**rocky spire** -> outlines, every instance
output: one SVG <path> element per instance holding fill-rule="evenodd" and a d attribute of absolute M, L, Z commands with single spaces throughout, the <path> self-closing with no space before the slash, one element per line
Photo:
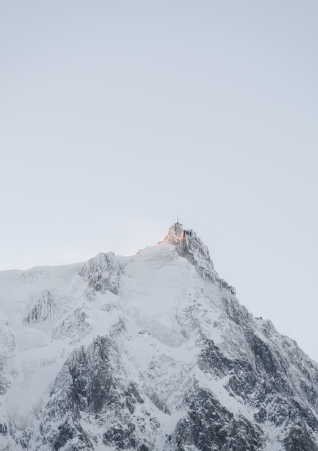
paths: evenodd
<path fill-rule="evenodd" d="M 182 238 L 183 234 L 183 230 L 182 223 L 181 225 L 178 221 L 178 215 L 176 221 L 169 229 L 164 239 L 165 240 L 167 240 L 173 243 L 176 243 Z"/>

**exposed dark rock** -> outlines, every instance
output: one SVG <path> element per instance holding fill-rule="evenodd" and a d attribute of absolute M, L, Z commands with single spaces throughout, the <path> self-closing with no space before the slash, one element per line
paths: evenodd
<path fill-rule="evenodd" d="M 114 444 L 120 449 L 125 449 L 126 443 L 136 443 L 131 436 L 134 427 L 132 419 L 127 424 L 127 415 L 130 416 L 134 413 L 136 405 L 144 402 L 135 383 L 131 382 L 121 375 L 120 355 L 117 343 L 110 337 L 98 337 L 86 350 L 82 347 L 74 351 L 67 360 L 55 383 L 48 403 L 44 413 L 43 431 L 46 436 L 46 441 L 52 444 L 55 450 L 59 449 L 75 437 L 79 444 L 79 449 L 88 449 L 93 446 L 87 433 L 82 428 L 79 422 L 82 415 L 93 415 L 98 422 L 103 422 L 104 415 L 111 415 L 113 420 L 102 440 Z M 58 426 L 54 433 L 49 429 L 45 431 L 45 424 L 52 421 Z M 127 427 L 120 427 L 117 423 L 119 418 L 126 418 Z M 63 417 L 64 421 L 60 424 Z"/>
<path fill-rule="evenodd" d="M 35 295 L 30 299 L 30 304 L 28 309 L 25 314 L 24 323 L 31 324 L 38 323 L 44 321 L 53 316 L 56 310 L 56 291 L 52 289 L 46 289 Z"/>
<path fill-rule="evenodd" d="M 78 421 L 75 419 L 68 416 L 64 422 L 60 425 L 58 427 L 57 433 L 53 434 L 49 441 L 55 451 L 58 451 L 65 446 L 68 442 L 72 441 L 73 442 L 69 450 L 83 450 L 92 449 L 93 447 L 91 442 Z"/>
<path fill-rule="evenodd" d="M 30 429 L 26 429 L 25 432 L 24 430 L 20 439 L 20 443 L 23 449 L 28 449 L 30 444 L 30 440 L 31 440 L 33 434 L 31 430 Z"/>
<path fill-rule="evenodd" d="M 172 438 L 169 449 L 178 450 L 186 450 L 193 446 L 202 451 L 227 450 L 240 450 L 245 451 L 249 450 L 254 451 L 261 448 L 263 441 L 263 434 L 260 428 L 256 425 L 251 424 L 248 420 L 242 417 L 236 417 L 219 403 L 211 393 L 206 390 L 197 388 L 191 395 L 189 402 L 189 408 L 187 417 L 181 420 L 178 424 Z"/>
<path fill-rule="evenodd" d="M 136 428 L 134 424 L 128 423 L 127 425 L 119 423 L 112 426 L 103 436 L 103 444 L 110 446 L 114 446 L 118 449 L 123 450 L 134 449 L 138 449 L 138 444 L 135 433 Z"/>
<path fill-rule="evenodd" d="M 197 271 L 204 280 L 210 280 L 214 283 L 218 283 L 221 289 L 227 290 L 236 295 L 236 290 L 224 280 L 220 279 L 214 268 L 214 266 L 210 256 L 208 248 L 197 235 L 193 230 L 184 230 L 181 223 L 175 223 L 170 228 L 165 238 L 167 240 L 174 244 L 179 255 L 186 258 L 193 264 Z"/>
<path fill-rule="evenodd" d="M 8 433 L 8 429 L 6 424 L 1 424 L 0 422 L 0 434 L 4 436 L 6 436 Z"/>

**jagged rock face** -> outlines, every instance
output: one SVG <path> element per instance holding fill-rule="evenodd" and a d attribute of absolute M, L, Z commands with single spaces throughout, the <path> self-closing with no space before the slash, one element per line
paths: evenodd
<path fill-rule="evenodd" d="M 44 321 L 53 316 L 57 308 L 56 303 L 56 291 L 52 289 L 46 289 L 38 293 L 37 293 L 31 297 L 24 319 L 24 323 L 33 324 L 38 323 Z"/>
<path fill-rule="evenodd" d="M 130 380 L 130 375 L 125 373 L 119 346 L 114 337 L 126 329 L 123 322 L 119 322 L 109 337 L 97 337 L 87 349 L 81 348 L 74 351 L 67 360 L 56 380 L 47 405 L 45 409 L 40 427 L 41 439 L 56 450 L 60 449 L 71 440 L 76 449 L 92 449 L 99 442 L 95 434 L 82 428 L 80 421 L 82 417 L 92 417 L 97 424 L 103 425 L 107 417 L 107 429 L 102 436 L 102 443 L 121 449 L 137 448 L 143 445 L 143 435 L 133 417 L 137 405 L 141 406 L 144 402 L 139 392 L 137 384 Z"/>
<path fill-rule="evenodd" d="M 121 274 L 123 270 L 123 266 L 118 263 L 113 252 L 107 253 L 101 253 L 84 264 L 82 268 L 79 271 L 79 275 L 88 280 L 90 286 L 92 286 L 96 291 L 100 291 L 104 292 L 108 290 L 116 294 L 118 293 L 119 285 L 119 279 Z"/>
<path fill-rule="evenodd" d="M 64 319 L 58 326 L 54 328 L 52 335 L 53 339 L 59 339 L 70 338 L 70 344 L 74 344 L 79 342 L 84 337 L 92 330 L 92 327 L 86 320 L 89 316 L 79 308 L 77 308 Z"/>
<path fill-rule="evenodd" d="M 218 273 L 214 270 L 214 266 L 210 256 L 208 248 L 201 240 L 193 230 L 185 230 L 182 228 L 182 224 L 177 223 L 171 226 L 165 238 L 165 240 L 169 241 L 176 245 L 176 249 L 179 255 L 188 259 L 193 264 L 197 271 L 203 279 L 209 279 L 214 283 L 218 283 L 221 289 L 225 289 L 228 290 L 234 294 L 236 294 L 236 290 L 224 280 L 219 278 Z"/>
<path fill-rule="evenodd" d="M 197 237 L 196 233 L 191 230 L 189 231 L 184 230 L 181 238 L 176 244 L 176 250 L 181 256 L 186 258 L 194 265 L 196 269 L 203 278 L 210 278 L 214 283 L 219 279 L 217 274 L 214 269 L 213 263 L 210 258 L 209 251 L 206 245 Z"/>
<path fill-rule="evenodd" d="M 0 450 L 57 451 L 100 450 L 173 451 L 257 451 L 318 451 L 318 365 L 306 356 L 293 340 L 279 334 L 270 321 L 255 318 L 237 300 L 234 289 L 217 275 L 207 248 L 194 232 L 183 230 L 181 224 L 177 223 L 170 228 L 165 241 L 132 257 L 115 257 L 113 253 L 101 254 L 85 263 L 58 272 L 69 282 L 62 285 L 43 268 L 35 270 L 41 277 L 23 276 L 23 284 L 17 275 L 0 274 L 1 306 L 6 318 L 0 324 Z M 32 287 L 34 293 L 30 298 L 24 292 Z M 15 339 L 24 344 L 20 348 L 15 346 Z"/>
<path fill-rule="evenodd" d="M 178 423 L 171 440 L 170 449 L 187 449 L 190 447 L 201 450 L 220 450 L 224 449 L 245 451 L 248 450 L 254 451 L 262 448 L 263 442 L 263 436 L 262 431 L 258 426 L 252 423 L 242 416 L 235 416 L 223 406 L 218 401 L 209 391 L 198 388 L 193 392 L 189 398 L 189 405 L 186 418 L 184 418 Z"/>

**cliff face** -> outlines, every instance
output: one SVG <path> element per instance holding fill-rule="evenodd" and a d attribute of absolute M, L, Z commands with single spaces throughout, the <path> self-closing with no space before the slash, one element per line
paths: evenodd
<path fill-rule="evenodd" d="M 99 450 L 177 451 L 254 450 L 279 451 L 318 450 L 318 365 L 302 352 L 293 340 L 278 333 L 270 321 L 255 318 L 239 303 L 233 287 L 218 276 L 206 247 L 193 231 L 185 231 L 178 222 L 170 228 L 164 241 L 131 257 L 116 257 L 113 253 L 101 254 L 85 263 L 57 268 L 43 268 L 22 272 L 12 271 L 0 273 L 2 318 L 0 333 L 0 450 Z"/>

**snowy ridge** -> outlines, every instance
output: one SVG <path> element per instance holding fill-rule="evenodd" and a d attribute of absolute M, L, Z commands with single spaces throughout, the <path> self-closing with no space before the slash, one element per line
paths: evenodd
<path fill-rule="evenodd" d="M 112 252 L 99 254 L 87 262 L 61 267 L 40 267 L 25 271 L 3 271 L 0 277 L 0 450 L 58 451 L 101 450 L 175 451 L 254 450 L 275 451 L 318 450 L 318 365 L 305 354 L 293 340 L 278 333 L 270 321 L 255 318 L 239 303 L 233 287 L 219 277 L 213 266 L 208 249 L 193 230 L 186 230 L 177 222 L 169 230 L 164 240 L 129 257 L 115 256 Z"/>

